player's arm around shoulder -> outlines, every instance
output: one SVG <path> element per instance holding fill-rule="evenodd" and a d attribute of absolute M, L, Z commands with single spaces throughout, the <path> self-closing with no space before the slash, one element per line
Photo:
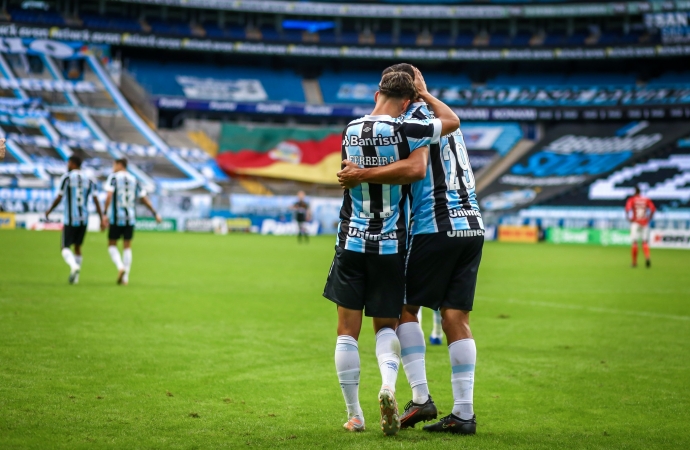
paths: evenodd
<path fill-rule="evenodd" d="M 340 185 L 344 189 L 351 189 L 363 183 L 369 183 L 395 185 L 403 185 L 413 183 L 423 179 L 426 175 L 429 154 L 429 150 L 428 146 L 423 146 L 412 152 L 408 158 L 387 165 L 370 168 L 361 168 L 353 162 L 348 160 L 343 161 L 344 168 L 337 174 Z"/>

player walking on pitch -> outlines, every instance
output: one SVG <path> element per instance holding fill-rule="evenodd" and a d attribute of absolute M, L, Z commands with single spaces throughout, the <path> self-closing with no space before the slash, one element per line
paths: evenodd
<path fill-rule="evenodd" d="M 306 227 L 306 223 L 311 219 L 310 214 L 311 214 L 309 204 L 305 200 L 305 191 L 299 191 L 297 195 L 298 197 L 298 201 L 294 203 L 291 208 L 295 213 L 295 219 L 298 225 L 298 242 L 302 243 L 303 237 L 307 244 L 309 241 L 309 236 Z"/>
<path fill-rule="evenodd" d="M 105 183 L 106 198 L 105 207 L 107 214 L 102 220 L 104 227 L 109 225 L 108 240 L 108 252 L 118 271 L 117 284 L 128 285 L 132 261 L 132 255 L 131 242 L 133 237 L 136 220 L 136 201 L 137 197 L 151 212 L 159 224 L 162 220 L 160 215 L 156 212 L 147 196 L 145 191 L 135 177 L 127 171 L 127 160 L 123 158 L 113 161 L 113 173 L 109 175 Z M 123 241 L 123 251 L 121 256 L 117 247 L 117 242 L 121 237 Z"/>
<path fill-rule="evenodd" d="M 67 161 L 68 172 L 61 177 L 59 183 L 59 193 L 50 207 L 45 214 L 46 219 L 62 200 L 65 199 L 62 238 L 62 255 L 64 260 L 70 268 L 69 283 L 78 284 L 82 261 L 81 247 L 85 236 L 88 223 L 88 198 L 92 195 L 97 212 L 102 222 L 103 216 L 101 208 L 96 192 L 96 185 L 81 170 L 82 160 L 78 157 L 73 155 Z M 74 245 L 74 253 L 70 249 Z"/>
<path fill-rule="evenodd" d="M 404 299 L 404 256 L 407 236 L 406 189 L 402 186 L 392 186 L 383 177 L 378 184 L 364 183 L 344 191 L 335 255 L 327 280 L 323 295 L 338 305 L 338 335 L 335 353 L 336 370 L 347 407 L 349 420 L 343 426 L 350 431 L 364 431 L 365 423 L 358 396 L 360 369 L 358 342 L 363 314 L 372 318 L 376 337 L 376 353 L 382 378 L 379 400 L 382 430 L 387 435 L 396 434 L 401 426 L 394 394 L 400 358 L 400 343 L 395 331 Z M 437 119 L 429 120 L 412 119 L 405 121 L 399 118 L 417 94 L 412 78 L 407 74 L 395 72 L 384 76 L 375 95 L 376 106 L 371 114 L 350 122 L 343 133 L 342 158 L 357 166 L 372 167 L 383 166 L 398 161 L 412 173 L 406 183 L 422 179 L 426 169 L 429 143 L 438 141 L 440 135 L 456 129 L 460 121 L 450 109 L 439 114 Z"/>
<path fill-rule="evenodd" d="M 656 210 L 655 206 L 649 198 L 642 195 L 639 187 L 635 187 L 635 194 L 627 200 L 625 208 L 626 212 L 626 216 L 631 223 L 631 237 L 632 267 L 637 268 L 638 240 L 642 240 L 642 247 L 646 262 L 646 267 L 650 269 L 651 265 L 649 243 L 648 245 L 650 231 L 649 226 L 649 222 L 651 221 Z"/>
<path fill-rule="evenodd" d="M 469 325 L 469 315 L 472 310 L 478 269 L 480 263 L 484 238 L 484 229 L 475 194 L 474 179 L 461 131 L 457 126 L 441 138 L 440 143 L 430 145 L 429 160 L 424 179 L 411 185 L 412 211 L 411 239 L 408 250 L 406 274 L 406 299 L 397 333 L 399 338 L 404 369 L 413 392 L 413 399 L 407 404 L 401 420 L 403 427 L 413 427 L 416 423 L 437 418 L 437 409 L 429 393 L 425 369 L 425 340 L 416 315 L 421 306 L 441 311 L 443 329 L 447 338 L 452 370 L 451 380 L 454 402 L 452 412 L 438 422 L 424 427 L 426 431 L 471 434 L 476 433 L 476 421 L 473 409 L 473 390 L 476 349 Z M 378 182 L 383 178 L 394 184 L 405 184 L 410 171 L 400 163 L 387 166 L 370 169 L 360 169 L 350 164 L 338 174 L 342 186 L 349 188 L 362 182 Z M 395 65 L 383 72 L 399 70 L 414 71 L 416 87 L 423 102 L 416 102 L 407 109 L 405 116 L 418 119 L 433 117 L 427 105 L 438 115 L 447 107 L 428 92 L 421 73 L 408 65 Z"/>

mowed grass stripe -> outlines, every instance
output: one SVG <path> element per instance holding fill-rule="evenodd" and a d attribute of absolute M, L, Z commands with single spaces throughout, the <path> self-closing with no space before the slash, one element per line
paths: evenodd
<path fill-rule="evenodd" d="M 690 317 L 689 286 L 686 280 L 690 252 L 653 250 L 654 267 L 631 270 L 627 247 L 486 244 L 471 324 L 478 346 L 475 407 L 479 421 L 479 435 L 469 438 L 430 435 L 417 428 L 387 440 L 378 429 L 377 394 L 380 384 L 370 320 L 365 320 L 360 341 L 362 372 L 360 395 L 369 431 L 353 436 L 339 429 L 347 417 L 333 364 L 336 318 L 334 304 L 320 297 L 333 254 L 333 237 L 319 237 L 300 247 L 294 237 L 136 233 L 131 286 L 115 286 L 115 270 L 107 255 L 105 234 L 88 234 L 80 285 L 67 285 L 67 268 L 59 255 L 57 232 L 0 231 L 0 448 L 428 448 L 451 449 L 536 448 L 690 448 L 685 417 L 690 406 L 687 375 L 690 371 L 690 330 L 685 320 L 629 315 L 625 311 Z M 443 414 L 451 409 L 450 368 L 446 346 L 428 347 L 427 367 L 430 390 Z M 404 374 L 399 375 L 397 397 L 402 405 L 411 397 Z M 423 328 L 429 334 L 432 314 L 425 310 Z"/>

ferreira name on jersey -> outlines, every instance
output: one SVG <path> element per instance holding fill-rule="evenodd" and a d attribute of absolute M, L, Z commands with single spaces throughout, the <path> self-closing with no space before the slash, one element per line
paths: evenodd
<path fill-rule="evenodd" d="M 406 208 L 409 186 L 363 183 L 353 189 L 345 190 L 341 209 L 337 245 L 342 248 L 360 253 L 381 254 L 393 254 L 405 252 L 407 236 L 407 217 Z M 412 151 L 439 141 L 442 123 L 436 119 L 396 118 L 385 115 L 372 116 L 368 115 L 349 123 L 343 133 L 342 148 L 342 160 L 347 159 L 365 168 L 386 165 L 409 157 Z"/>
<path fill-rule="evenodd" d="M 458 129 L 452 133 L 441 137 L 439 142 L 430 145 L 429 154 L 429 161 L 425 178 L 412 184 L 410 196 L 412 213 L 411 231 L 412 235 L 469 230 L 483 230 L 484 226 L 476 196 L 474 175 L 471 167 L 462 132 Z M 416 102 L 409 107 L 404 116 L 407 119 L 428 119 L 434 117 L 424 102 Z M 454 233 L 454 237 L 462 234 Z"/>

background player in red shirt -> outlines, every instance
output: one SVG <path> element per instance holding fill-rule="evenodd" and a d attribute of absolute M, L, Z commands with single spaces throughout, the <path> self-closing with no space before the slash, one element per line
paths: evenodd
<path fill-rule="evenodd" d="M 646 268 L 651 267 L 650 252 L 648 243 L 650 231 L 649 230 L 649 224 L 656 210 L 655 206 L 651 200 L 645 196 L 641 195 L 639 187 L 635 187 L 635 195 L 629 198 L 626 203 L 626 216 L 631 223 L 632 257 L 632 267 L 637 267 L 638 240 L 642 240 L 642 246 L 646 261 Z"/>

